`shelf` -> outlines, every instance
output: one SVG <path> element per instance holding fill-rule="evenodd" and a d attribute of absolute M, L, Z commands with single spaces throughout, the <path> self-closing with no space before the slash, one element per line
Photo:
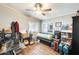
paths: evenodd
<path fill-rule="evenodd" d="M 63 30 L 60 32 L 71 33 L 72 33 L 72 30 Z"/>

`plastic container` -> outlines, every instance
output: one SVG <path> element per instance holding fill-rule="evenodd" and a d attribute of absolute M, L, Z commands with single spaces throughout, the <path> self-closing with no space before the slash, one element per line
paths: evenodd
<path fill-rule="evenodd" d="M 49 47 L 53 48 L 54 47 L 54 43 L 52 42 L 51 41 L 51 46 Z"/>
<path fill-rule="evenodd" d="M 58 49 L 59 49 L 59 53 L 62 54 L 63 54 L 63 48 L 64 44 L 60 43 Z"/>
<path fill-rule="evenodd" d="M 63 51 L 64 55 L 68 55 L 69 49 L 69 47 L 66 43 L 63 48 Z"/>
<path fill-rule="evenodd" d="M 54 50 L 58 51 L 58 41 L 54 41 Z"/>

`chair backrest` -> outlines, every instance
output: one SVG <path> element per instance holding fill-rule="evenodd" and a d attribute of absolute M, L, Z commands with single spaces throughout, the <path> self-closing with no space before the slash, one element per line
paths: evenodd
<path fill-rule="evenodd" d="M 61 32 L 59 31 L 55 31 L 54 33 L 54 37 L 56 35 L 59 40 L 61 37 Z"/>

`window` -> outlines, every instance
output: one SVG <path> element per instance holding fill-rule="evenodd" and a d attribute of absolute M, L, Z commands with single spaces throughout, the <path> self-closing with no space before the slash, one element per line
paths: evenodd
<path fill-rule="evenodd" d="M 35 22 L 29 22 L 29 32 L 38 32 L 39 28 L 39 24 Z"/>

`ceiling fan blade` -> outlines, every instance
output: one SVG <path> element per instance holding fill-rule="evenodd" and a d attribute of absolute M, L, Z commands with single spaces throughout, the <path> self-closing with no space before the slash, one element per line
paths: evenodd
<path fill-rule="evenodd" d="M 47 14 L 43 13 L 41 14 L 44 16 Z"/>
<path fill-rule="evenodd" d="M 45 9 L 42 11 L 52 11 L 51 7 L 50 9 Z"/>
<path fill-rule="evenodd" d="M 36 11 L 31 9 L 30 9 L 26 9 L 26 11 Z"/>

